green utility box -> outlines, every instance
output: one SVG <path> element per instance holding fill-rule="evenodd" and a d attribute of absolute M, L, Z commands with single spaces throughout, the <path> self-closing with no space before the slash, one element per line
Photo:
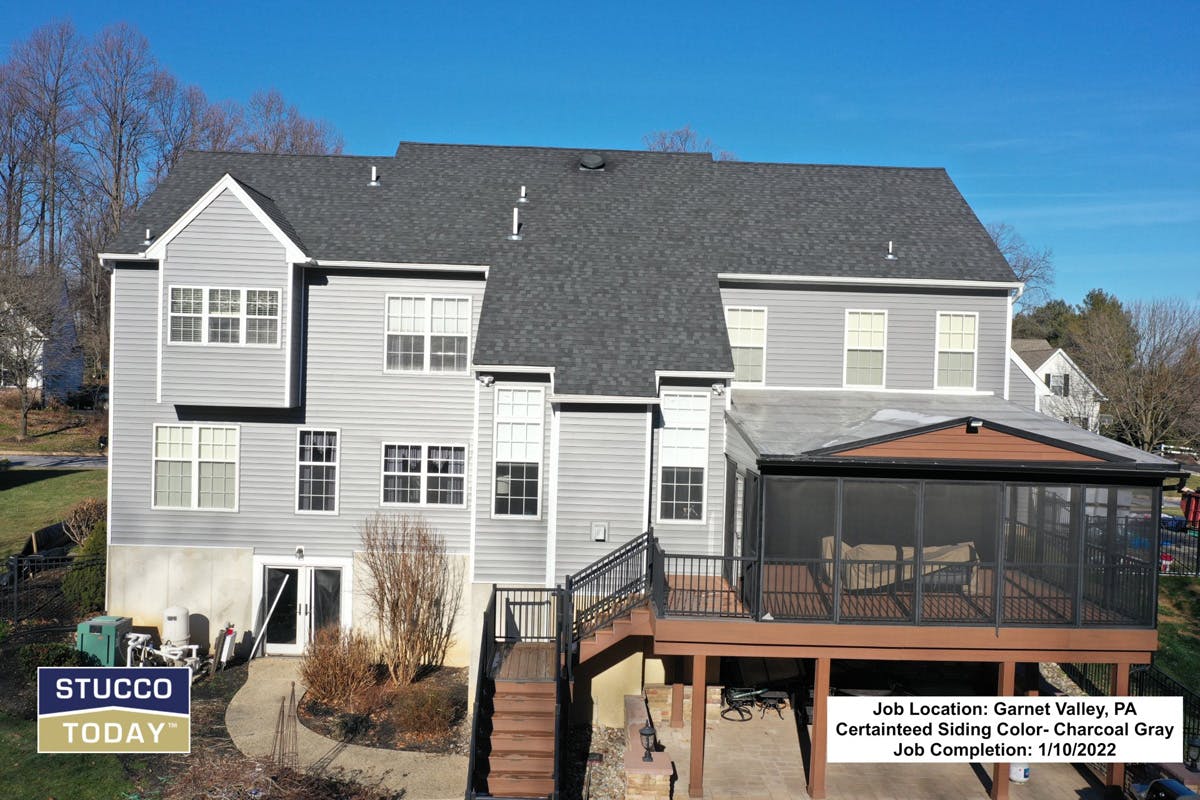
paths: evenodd
<path fill-rule="evenodd" d="M 114 667 L 124 662 L 123 642 L 127 633 L 131 632 L 132 624 L 131 617 L 100 616 L 77 624 L 76 641 L 77 650 L 93 656 L 101 666 Z"/>

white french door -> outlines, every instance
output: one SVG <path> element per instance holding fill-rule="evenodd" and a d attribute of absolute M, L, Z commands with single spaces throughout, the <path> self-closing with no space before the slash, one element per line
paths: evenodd
<path fill-rule="evenodd" d="M 342 624 L 342 572 L 341 567 L 264 565 L 262 580 L 263 591 L 260 606 L 262 615 L 271 614 L 266 624 L 264 653 L 277 655 L 301 655 L 316 630 L 326 626 Z"/>

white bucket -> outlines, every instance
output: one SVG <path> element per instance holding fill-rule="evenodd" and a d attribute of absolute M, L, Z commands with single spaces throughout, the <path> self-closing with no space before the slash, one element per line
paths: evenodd
<path fill-rule="evenodd" d="M 1009 767 L 1009 779 L 1011 783 L 1023 784 L 1028 782 L 1030 778 L 1030 768 L 1028 764 L 1016 763 L 1011 763 Z"/>

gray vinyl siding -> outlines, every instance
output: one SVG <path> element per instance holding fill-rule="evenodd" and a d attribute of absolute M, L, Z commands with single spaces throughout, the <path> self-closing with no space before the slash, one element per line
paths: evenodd
<path fill-rule="evenodd" d="M 468 552 L 471 508 L 467 479 L 467 506 L 381 506 L 382 442 L 466 446 L 468 479 L 473 467 L 474 380 L 470 374 L 448 376 L 384 373 L 384 308 L 387 294 L 450 294 L 471 296 L 474 332 L 484 285 L 479 281 L 412 279 L 385 273 L 321 273 L 306 282 L 305 407 L 293 410 L 193 409 L 188 421 L 230 423 L 240 428 L 239 510 L 235 512 L 151 509 L 152 424 L 177 422 L 180 412 L 170 403 L 154 403 L 154 343 L 156 271 L 116 270 L 113 394 L 114 398 L 112 542 L 119 544 L 210 546 L 252 546 L 257 554 L 291 555 L 300 544 L 312 556 L 347 556 L 358 547 L 361 521 L 376 511 L 420 514 L 444 536 L 452 553 Z M 296 514 L 297 432 L 301 427 L 340 430 L 338 514 Z"/>
<path fill-rule="evenodd" d="M 485 582 L 544 584 L 546 580 L 547 546 L 549 510 L 548 503 L 551 466 L 549 458 L 553 418 L 549 384 L 539 383 L 498 382 L 491 387 L 480 387 L 478 394 L 478 451 L 475 513 L 476 525 L 473 581 Z M 540 469 L 539 517 L 493 517 L 494 480 L 493 453 L 496 388 L 540 386 L 545 392 L 542 459 Z"/>
<path fill-rule="evenodd" d="M 163 402 L 201 406 L 281 408 L 289 403 L 286 378 L 291 326 L 286 312 L 289 300 L 288 271 L 284 247 L 232 193 L 224 191 L 167 245 L 163 266 L 163 295 L 159 311 L 162 316 L 162 365 L 161 388 Z M 171 286 L 280 290 L 280 343 L 279 347 L 200 344 L 170 344 L 168 307 Z"/>
<path fill-rule="evenodd" d="M 765 386 L 774 387 L 837 388 L 843 387 L 845 311 L 850 310 L 887 310 L 886 385 L 887 389 L 932 390 L 935 378 L 936 319 L 939 312 L 978 312 L 979 318 L 976 389 L 1003 396 L 1008 310 L 1004 294 L 913 293 L 878 291 L 837 291 L 808 288 L 750 288 L 725 286 L 721 291 L 724 306 L 766 307 L 767 311 Z"/>
<path fill-rule="evenodd" d="M 565 574 L 577 571 L 645 531 L 646 482 L 649 471 L 647 460 L 648 413 L 644 406 L 615 407 L 603 410 L 576 411 L 564 405 L 559 413 L 557 499 L 555 535 L 556 577 L 560 581 Z M 606 521 L 609 527 L 607 542 L 592 541 L 591 522 Z"/>
<path fill-rule="evenodd" d="M 725 475 L 725 397 L 710 395 L 709 435 L 709 455 L 706 474 L 705 519 L 703 523 L 691 522 L 659 521 L 658 494 L 661 477 L 661 441 L 662 415 L 656 412 L 653 430 L 653 477 L 651 487 L 651 523 L 665 550 L 669 552 L 700 554 L 720 554 L 722 546 Z"/>
<path fill-rule="evenodd" d="M 1036 410 L 1036 392 L 1035 385 L 1025 373 L 1011 359 L 1009 364 L 1010 386 L 1009 400 L 1022 407 L 1032 410 Z"/>
<path fill-rule="evenodd" d="M 744 437 L 736 426 L 726 419 L 726 453 L 735 463 L 739 469 L 739 472 L 748 467 L 757 470 L 757 455 L 749 441 Z"/>

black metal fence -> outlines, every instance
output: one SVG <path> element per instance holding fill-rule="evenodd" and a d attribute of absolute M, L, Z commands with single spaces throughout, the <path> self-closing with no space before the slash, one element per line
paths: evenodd
<path fill-rule="evenodd" d="M 1160 552 L 1160 569 L 1163 574 L 1200 577 L 1200 529 L 1191 526 L 1183 518 L 1169 518 L 1163 520 L 1160 536 L 1161 547 Z"/>
<path fill-rule="evenodd" d="M 78 556 L 62 555 L 48 556 L 34 555 L 21 557 L 14 556 L 7 559 L 5 571 L 0 574 L 0 593 L 3 597 L 0 614 L 12 621 L 69 619 L 74 617 L 79 611 L 63 592 L 63 580 L 69 572 L 76 570 L 104 570 L 105 559 L 101 556 Z"/>
<path fill-rule="evenodd" d="M 1184 733 L 1183 738 L 1185 752 L 1187 741 L 1194 736 L 1200 736 L 1200 695 L 1154 665 L 1135 665 L 1130 669 L 1129 692 L 1131 696 L 1154 697 L 1172 697 L 1179 696 L 1183 698 Z M 1060 667 L 1084 691 L 1091 695 L 1113 695 L 1112 668 L 1110 664 L 1092 664 L 1064 663 Z M 1182 761 L 1187 753 L 1181 751 L 1177 760 Z M 1174 760 L 1166 756 L 1163 761 Z"/>

